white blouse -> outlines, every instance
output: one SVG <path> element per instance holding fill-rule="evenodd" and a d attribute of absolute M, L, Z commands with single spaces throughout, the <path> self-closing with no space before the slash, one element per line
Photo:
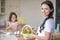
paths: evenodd
<path fill-rule="evenodd" d="M 44 25 L 44 31 L 43 29 L 40 33 L 39 29 L 40 31 L 40 27 L 39 25 L 37 32 L 39 37 L 40 36 L 45 36 L 45 31 L 48 32 L 50 32 L 51 33 L 54 27 L 54 20 L 51 18 L 47 20 L 46 21 Z"/>

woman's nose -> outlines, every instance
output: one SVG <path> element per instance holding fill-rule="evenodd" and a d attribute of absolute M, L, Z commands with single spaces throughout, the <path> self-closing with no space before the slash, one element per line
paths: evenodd
<path fill-rule="evenodd" d="M 46 10 L 42 10 L 43 14 L 45 11 Z"/>

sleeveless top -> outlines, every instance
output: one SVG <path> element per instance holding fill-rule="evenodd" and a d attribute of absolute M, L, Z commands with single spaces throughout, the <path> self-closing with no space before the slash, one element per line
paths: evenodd
<path fill-rule="evenodd" d="M 12 30 L 17 30 L 18 28 L 18 23 L 16 22 L 8 22 L 9 26 Z"/>

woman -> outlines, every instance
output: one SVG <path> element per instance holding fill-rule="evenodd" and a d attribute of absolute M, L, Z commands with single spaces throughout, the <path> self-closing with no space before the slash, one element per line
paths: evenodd
<path fill-rule="evenodd" d="M 14 31 L 17 31 L 17 27 L 19 26 L 17 19 L 17 17 L 16 13 L 12 12 L 11 11 L 9 18 L 9 20 L 6 24 L 6 29 L 9 30 L 10 29 Z"/>
<path fill-rule="evenodd" d="M 50 1 L 45 1 L 41 3 L 41 10 L 42 14 L 45 18 L 45 19 L 41 26 L 39 26 L 37 31 L 37 35 L 31 34 L 26 36 L 27 40 L 31 40 L 35 38 L 37 40 L 50 40 L 53 28 L 54 28 L 54 24 L 53 15 L 54 10 L 53 5 L 54 4 Z"/>

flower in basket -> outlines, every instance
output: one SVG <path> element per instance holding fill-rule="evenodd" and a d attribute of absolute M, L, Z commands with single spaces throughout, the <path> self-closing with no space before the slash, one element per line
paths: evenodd
<path fill-rule="evenodd" d="M 30 25 L 27 25 L 23 26 L 22 30 L 22 34 L 31 34 L 32 32 L 32 27 Z"/>

